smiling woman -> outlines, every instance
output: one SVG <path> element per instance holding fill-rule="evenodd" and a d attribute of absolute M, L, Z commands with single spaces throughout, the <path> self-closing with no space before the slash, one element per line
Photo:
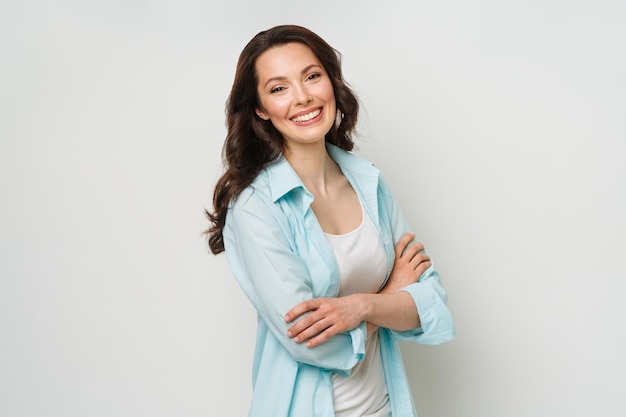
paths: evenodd
<path fill-rule="evenodd" d="M 256 64 L 258 79 L 258 92 L 260 105 L 256 112 L 258 116 L 264 120 L 269 120 L 285 139 L 285 150 L 290 153 L 295 152 L 298 146 L 323 140 L 335 121 L 336 109 L 333 86 L 322 64 L 309 47 L 300 43 L 289 43 L 269 49 L 258 57 Z"/>
<path fill-rule="evenodd" d="M 453 339 L 456 330 L 446 304 L 447 296 L 423 246 L 417 242 L 380 172 L 370 163 L 351 154 L 353 143 L 351 135 L 357 121 L 358 101 L 342 78 L 339 54 L 315 33 L 299 26 L 279 26 L 257 34 L 242 51 L 227 107 L 228 131 L 223 150 L 226 171 L 216 184 L 213 201 L 214 211 L 210 212 L 209 247 L 214 254 L 226 252 L 232 272 L 258 313 L 257 341 L 254 362 L 254 392 L 249 416 L 301 417 L 416 416 L 397 343 L 405 339 L 434 345 Z"/>

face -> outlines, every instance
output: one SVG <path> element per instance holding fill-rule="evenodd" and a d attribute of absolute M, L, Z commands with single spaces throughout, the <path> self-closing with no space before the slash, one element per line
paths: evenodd
<path fill-rule="evenodd" d="M 298 43 L 288 43 L 288 44 L 271 48 L 259 56 L 256 62 L 256 68 L 259 82 L 257 88 L 261 107 L 256 110 L 257 115 L 264 120 L 270 120 L 274 126 L 285 138 L 285 146 L 290 149 L 324 141 L 325 134 L 331 129 L 336 117 L 336 105 L 332 83 L 322 64 L 308 46 Z"/>

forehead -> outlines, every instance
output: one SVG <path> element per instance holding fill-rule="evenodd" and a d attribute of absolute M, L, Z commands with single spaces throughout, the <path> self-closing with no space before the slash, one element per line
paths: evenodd
<path fill-rule="evenodd" d="M 255 64 L 255 68 L 259 78 L 259 82 L 272 77 L 287 77 L 291 75 L 298 74 L 305 68 L 311 65 L 319 65 L 323 70 L 323 66 L 317 57 L 309 47 L 301 43 L 293 42 L 287 44 L 273 47 L 261 54 L 257 59 Z"/>

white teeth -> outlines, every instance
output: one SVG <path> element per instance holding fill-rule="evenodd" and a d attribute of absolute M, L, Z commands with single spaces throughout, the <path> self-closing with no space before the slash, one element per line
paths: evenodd
<path fill-rule="evenodd" d="M 305 122 L 310 120 L 314 118 L 320 114 L 322 110 L 318 109 L 307 114 L 298 116 L 293 118 L 292 120 L 296 122 Z"/>

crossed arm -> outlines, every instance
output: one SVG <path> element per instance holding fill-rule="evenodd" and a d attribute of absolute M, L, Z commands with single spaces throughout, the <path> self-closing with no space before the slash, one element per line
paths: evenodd
<path fill-rule="evenodd" d="M 284 318 L 287 323 L 295 323 L 287 330 L 287 336 L 297 343 L 306 343 L 306 347 L 315 347 L 325 342 L 336 334 L 350 330 L 358 326 L 363 321 L 367 322 L 368 335 L 379 327 L 384 327 L 394 330 L 407 330 L 420 327 L 419 313 L 412 297 L 407 292 L 398 290 L 419 280 L 420 276 L 431 266 L 430 258 L 425 254 L 423 244 L 412 242 L 415 236 L 413 233 L 407 233 L 400 238 L 395 247 L 395 259 L 393 269 L 385 286 L 377 294 L 357 294 L 334 298 L 315 298 L 301 302 L 288 311 Z"/>

